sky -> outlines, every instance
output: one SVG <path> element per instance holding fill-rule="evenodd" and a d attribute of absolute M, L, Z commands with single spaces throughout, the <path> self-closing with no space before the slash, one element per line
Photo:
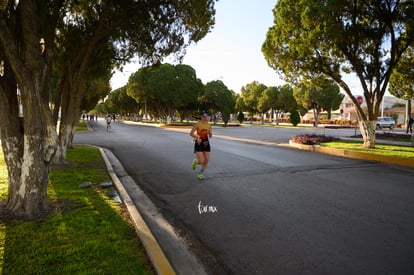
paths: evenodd
<path fill-rule="evenodd" d="M 182 63 L 193 67 L 196 71 L 197 76 L 205 84 L 210 81 L 216 80 L 220 80 L 230 89 L 239 94 L 242 87 L 254 81 L 257 81 L 267 86 L 277 86 L 285 84 L 271 67 L 269 67 L 261 51 L 262 45 L 266 38 L 266 34 L 269 27 L 273 26 L 273 16 L 272 9 L 275 7 L 277 0 L 262 0 L 258 1 L 244 0 L 219 0 L 216 4 L 216 9 L 215 24 L 212 30 L 199 42 L 187 48 L 187 52 Z M 112 90 L 123 86 L 127 83 L 129 75 L 140 68 L 139 63 L 130 63 L 125 66 L 123 72 L 116 72 L 111 79 Z"/>

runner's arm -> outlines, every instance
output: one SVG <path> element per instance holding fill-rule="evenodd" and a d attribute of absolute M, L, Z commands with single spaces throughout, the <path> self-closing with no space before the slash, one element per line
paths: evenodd
<path fill-rule="evenodd" d="M 201 138 L 195 133 L 197 129 L 197 125 L 199 124 L 195 124 L 191 130 L 190 132 L 190 136 L 197 140 L 197 141 Z"/>

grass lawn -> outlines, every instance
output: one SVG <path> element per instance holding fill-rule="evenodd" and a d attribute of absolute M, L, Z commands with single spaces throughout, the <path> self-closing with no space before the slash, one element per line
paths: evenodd
<path fill-rule="evenodd" d="M 80 120 L 79 124 L 76 129 L 77 132 L 85 132 L 89 131 L 87 126 L 85 120 Z"/>
<path fill-rule="evenodd" d="M 342 140 L 337 142 L 333 142 L 323 143 L 322 146 L 333 148 L 363 152 L 382 155 L 388 156 L 408 158 L 414 158 L 414 147 L 379 144 L 377 143 L 374 149 L 366 149 L 362 147 L 363 142 Z"/>
<path fill-rule="evenodd" d="M 110 198 L 108 189 L 102 189 L 99 184 L 110 180 L 103 161 L 98 150 L 91 147 L 76 147 L 68 150 L 67 155 L 68 165 L 51 170 L 48 191 L 48 199 L 56 208 L 55 213 L 45 219 L 32 222 L 14 221 L 0 221 L 0 274 L 156 274 L 140 241 L 121 204 Z M 0 148 L 0 204 L 4 204 L 7 194 L 7 172 L 2 153 Z M 79 184 L 84 182 L 92 182 L 92 188 L 79 188 Z"/>

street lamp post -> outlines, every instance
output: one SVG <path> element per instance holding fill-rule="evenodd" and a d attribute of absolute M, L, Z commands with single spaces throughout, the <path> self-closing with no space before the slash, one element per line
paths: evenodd
<path fill-rule="evenodd" d="M 0 77 L 4 76 L 4 62 L 2 59 L 0 62 Z"/>
<path fill-rule="evenodd" d="M 40 45 L 41 55 L 43 55 L 45 50 L 45 42 L 44 38 L 41 38 L 39 43 Z"/>
<path fill-rule="evenodd" d="M 145 123 L 147 122 L 147 100 L 145 99 L 144 105 L 144 109 Z"/>
<path fill-rule="evenodd" d="M 17 84 L 16 95 L 17 93 L 18 105 L 18 116 L 19 118 L 23 118 L 24 114 L 23 113 L 23 107 L 21 95 L 21 92 Z"/>
<path fill-rule="evenodd" d="M 357 116 L 356 117 L 355 134 L 354 135 L 356 136 L 357 127 L 359 126 L 359 118 L 357 110 L 356 113 Z M 361 96 L 357 96 L 357 99 L 356 97 L 358 105 L 362 105 L 363 103 L 363 97 Z"/>

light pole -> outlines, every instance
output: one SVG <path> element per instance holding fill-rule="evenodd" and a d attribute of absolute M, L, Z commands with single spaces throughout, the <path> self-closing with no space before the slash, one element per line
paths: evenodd
<path fill-rule="evenodd" d="M 355 133 L 354 135 L 356 136 L 357 127 L 359 126 L 359 117 L 357 109 L 356 112 L 357 117 L 356 118 Z M 362 105 L 364 100 L 362 96 L 357 96 L 357 99 L 356 97 L 358 105 L 360 106 Z"/>
<path fill-rule="evenodd" d="M 17 84 L 16 91 L 18 102 L 18 116 L 19 118 L 23 118 L 24 114 L 23 116 L 23 107 L 22 103 L 21 92 Z"/>
<path fill-rule="evenodd" d="M 39 43 L 40 45 L 41 55 L 43 55 L 45 50 L 45 42 L 44 38 L 41 38 Z"/>
<path fill-rule="evenodd" d="M 4 62 L 2 59 L 0 62 L 0 77 L 4 76 Z"/>
<path fill-rule="evenodd" d="M 147 122 L 147 100 L 145 99 L 144 105 L 144 109 L 145 123 Z"/>

